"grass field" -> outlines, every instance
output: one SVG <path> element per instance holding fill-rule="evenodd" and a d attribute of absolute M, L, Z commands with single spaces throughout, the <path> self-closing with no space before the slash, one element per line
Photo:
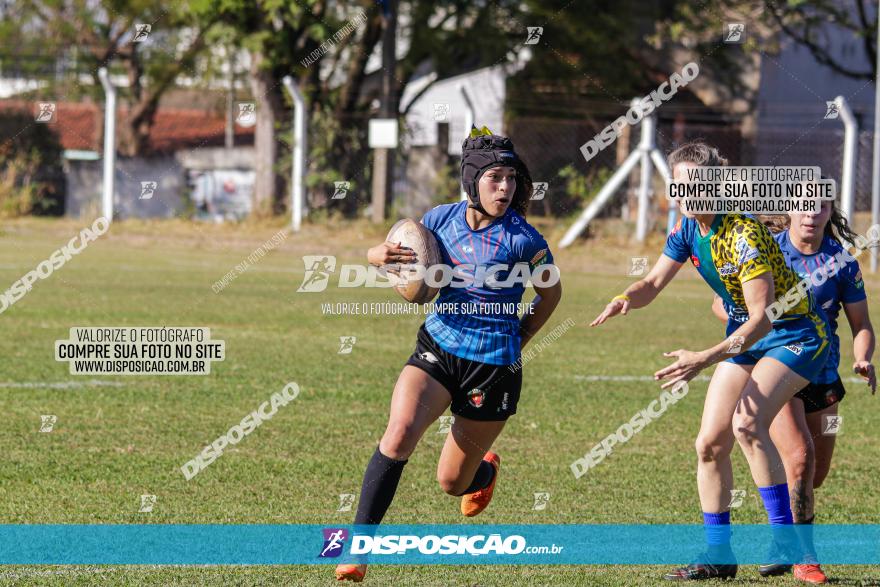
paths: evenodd
<path fill-rule="evenodd" d="M 381 240 L 384 230 L 356 222 L 331 229 L 306 226 L 216 294 L 211 287 L 277 231 L 281 225 L 208 226 L 174 222 L 121 222 L 0 315 L 0 401 L 6 421 L 0 432 L 0 523 L 204 523 L 349 524 L 354 513 L 337 511 L 340 493 L 358 494 L 362 472 L 384 428 L 391 389 L 400 368 L 413 349 L 420 316 L 322 316 L 321 302 L 397 300 L 389 290 L 329 288 L 322 294 L 295 293 L 303 278 L 302 254 L 334 254 L 340 263 L 361 262 L 364 248 Z M 689 267 L 652 306 L 593 330 L 585 326 L 629 281 L 630 256 L 645 255 L 653 264 L 662 245 L 659 234 L 643 248 L 627 244 L 627 239 L 609 234 L 556 254 L 566 293 L 546 330 L 570 317 L 579 324 L 527 365 L 519 409 L 495 445 L 506 461 L 493 504 L 473 523 L 700 523 L 693 445 L 707 382 L 694 381 L 689 395 L 581 479 L 575 480 L 568 465 L 660 394 L 658 384 L 623 376 L 647 377 L 668 362 L 661 353 L 678 348 L 700 349 L 718 341 L 723 327 L 710 315 L 711 292 Z M 159 326 L 210 326 L 213 338 L 225 340 L 227 359 L 213 365 L 209 376 L 71 376 L 65 363 L 54 361 L 54 343 L 75 326 Z M 841 410 L 845 420 L 830 477 L 817 493 L 817 519 L 823 523 L 880 523 L 880 494 L 875 475 L 880 456 L 878 400 L 852 381 Z M 331 566 L 260 567 L 15 567 L 0 567 L 0 583 L 28 585 L 333 585 Z M 664 567 L 530 566 L 371 567 L 367 585 L 653 585 Z M 444 435 L 429 430 L 407 467 L 387 523 L 462 523 L 457 500 L 441 492 L 434 475 Z M 80 231 L 87 222 L 28 220 L 3 223 L 0 233 L 0 291 L 6 288 Z M 301 385 L 301 396 L 189 482 L 184 479 L 179 466 L 291 380 Z M 735 449 L 736 486 L 748 491 L 743 505 L 734 512 L 734 523 L 762 523 L 766 519 L 741 453 Z M 843 586 L 880 578 L 878 568 L 831 566 L 828 573 Z M 760 579 L 754 567 L 742 567 L 735 584 L 794 585 L 793 578 Z M 849 331 L 845 324 L 841 335 L 844 367 L 852 363 Z M 138 513 L 141 494 L 157 495 L 153 513 Z M 547 510 L 533 511 L 533 492 L 550 492 Z M 58 415 L 53 432 L 39 433 L 41 414 Z M 340 336 L 358 337 L 351 354 L 338 354 Z M 878 278 L 867 276 L 868 294 L 878 291 Z M 554 243 L 563 227 L 543 227 Z M 871 296 L 873 316 L 880 316 L 880 307 Z"/>

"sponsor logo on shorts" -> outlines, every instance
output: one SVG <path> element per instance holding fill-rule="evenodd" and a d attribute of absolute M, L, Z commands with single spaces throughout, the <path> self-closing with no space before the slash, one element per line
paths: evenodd
<path fill-rule="evenodd" d="M 425 352 L 418 354 L 419 358 L 429 363 L 434 364 L 438 362 L 439 360 L 433 353 L 429 352 Z"/>
<path fill-rule="evenodd" d="M 786 345 L 784 348 L 799 356 L 803 353 L 803 349 L 802 345 L 798 344 L 793 344 L 791 345 Z"/>
<path fill-rule="evenodd" d="M 826 399 L 826 406 L 830 406 L 839 401 L 839 397 L 834 389 L 830 389 L 825 393 Z"/>
<path fill-rule="evenodd" d="M 475 388 L 468 392 L 468 400 L 471 405 L 476 408 L 479 408 L 483 406 L 485 398 L 485 392 L 479 389 Z"/>
<path fill-rule="evenodd" d="M 324 538 L 322 550 L 317 557 L 322 558 L 333 558 L 337 557 L 343 552 L 344 546 L 344 542 L 348 537 L 348 530 L 336 528 L 326 528 L 322 530 Z"/>

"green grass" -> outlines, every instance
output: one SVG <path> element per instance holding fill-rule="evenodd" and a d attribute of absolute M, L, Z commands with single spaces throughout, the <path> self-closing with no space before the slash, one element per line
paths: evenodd
<path fill-rule="evenodd" d="M 419 316 L 321 316 L 321 302 L 397 300 L 389 290 L 328 288 L 323 294 L 295 293 L 303 277 L 302 254 L 335 253 L 340 263 L 359 262 L 365 247 L 381 240 L 383 229 L 356 222 L 329 229 L 307 225 L 216 295 L 210 287 L 280 228 L 253 224 L 231 227 L 167 223 L 117 222 L 109 232 L 0 315 L 0 404 L 6 417 L 0 435 L 0 523 L 351 523 L 352 513 L 337 512 L 339 493 L 359 493 L 362 471 L 384 429 L 391 389 L 401 366 L 413 349 Z M 579 481 L 573 478 L 568 465 L 660 394 L 657 384 L 641 381 L 588 381 L 586 375 L 649 375 L 668 362 L 661 353 L 678 348 L 703 349 L 721 337 L 721 324 L 710 315 L 711 292 L 688 268 L 652 306 L 594 330 L 584 326 L 634 278 L 627 277 L 630 256 L 645 255 L 656 261 L 659 238 L 640 248 L 605 237 L 556 254 L 566 293 L 547 329 L 571 317 L 579 324 L 527 365 L 520 407 L 495 445 L 506 463 L 494 501 L 478 523 L 700 523 L 693 444 L 698 427 L 706 381 L 693 382 L 690 394 Z M 210 326 L 213 338 L 226 340 L 227 359 L 214 363 L 209 376 L 73 376 L 54 357 L 54 340 L 66 338 L 71 326 L 158 326 Z M 845 422 L 830 476 L 817 495 L 818 518 L 824 523 L 880 523 L 880 491 L 873 479 L 880 453 L 875 437 L 880 420 L 876 402 L 861 384 L 851 383 L 841 409 Z M 331 567 L 16 567 L 0 567 L 0 582 L 30 585 L 333 584 Z M 367 585 L 654 585 L 663 567 L 530 566 L 371 567 Z M 429 429 L 406 470 L 387 523 L 462 523 L 457 501 L 438 489 L 434 472 L 444 436 Z M 0 231 L 0 289 L 5 289 L 86 226 L 87 222 L 28 220 L 5 223 Z M 291 380 L 302 388 L 300 397 L 187 483 L 179 466 Z M 747 499 L 733 515 L 737 524 L 765 521 L 744 459 L 737 449 L 734 459 L 737 488 L 747 489 Z M 876 568 L 832 566 L 829 573 L 844 585 L 880 575 Z M 793 578 L 761 580 L 754 567 L 742 567 L 737 584 L 795 585 Z M 358 337 L 352 354 L 337 355 L 340 335 Z M 59 416 L 53 433 L 39 433 L 41 413 Z M 532 511 L 534 491 L 552 494 L 546 511 Z M 158 496 L 153 513 L 138 513 L 141 493 Z M 40 384 L 94 380 L 113 384 L 57 388 Z M 842 365 L 851 365 L 851 339 L 844 325 Z M 877 277 L 867 276 L 867 289 L 876 291 Z"/>

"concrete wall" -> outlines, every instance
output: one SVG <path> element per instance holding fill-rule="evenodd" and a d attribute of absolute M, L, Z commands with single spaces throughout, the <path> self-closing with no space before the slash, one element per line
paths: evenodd
<path fill-rule="evenodd" d="M 116 158 L 114 218 L 166 218 L 180 216 L 186 208 L 186 184 L 184 180 L 184 168 L 171 156 L 154 158 Z M 65 160 L 64 166 L 67 183 L 65 199 L 65 215 L 74 217 L 91 216 L 100 213 L 103 184 L 102 161 Z"/>

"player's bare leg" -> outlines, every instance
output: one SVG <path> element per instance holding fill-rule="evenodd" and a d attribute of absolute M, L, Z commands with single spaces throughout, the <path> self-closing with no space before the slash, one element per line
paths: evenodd
<path fill-rule="evenodd" d="M 427 428 L 442 415 L 451 402 L 451 395 L 439 382 L 417 367 L 406 365 L 401 372 L 392 396 L 389 420 L 384 434 L 367 468 L 362 486 L 355 524 L 380 524 L 393 499 L 404 466 Z M 340 564 L 336 570 L 337 580 L 363 581 L 366 571 L 366 564 Z"/>
<path fill-rule="evenodd" d="M 437 478 L 440 485 L 447 494 L 458 496 L 462 496 L 461 510 L 464 515 L 473 516 L 483 511 L 491 499 L 497 479 L 498 470 L 500 466 L 500 458 L 489 450 L 497 437 L 505 426 L 506 421 L 478 421 L 456 416 L 445 442 L 438 465 Z"/>
<path fill-rule="evenodd" d="M 750 375 L 751 367 L 725 362 L 717 364 L 706 394 L 699 433 L 695 443 L 697 455 L 697 479 L 699 495 L 704 518 L 708 548 L 706 555 L 702 555 L 695 563 L 675 570 L 665 575 L 667 580 L 699 580 L 717 578 L 735 577 L 737 569 L 736 564 L 729 564 L 727 558 L 732 556 L 730 549 L 730 528 L 729 511 L 733 481 L 731 454 L 735 441 L 731 421 L 741 392 Z"/>

